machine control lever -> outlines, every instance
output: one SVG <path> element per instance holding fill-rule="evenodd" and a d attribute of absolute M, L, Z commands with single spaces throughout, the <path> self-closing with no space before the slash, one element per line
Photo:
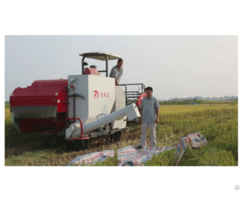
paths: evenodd
<path fill-rule="evenodd" d="M 80 98 L 85 99 L 85 97 L 76 93 L 75 93 L 71 95 L 68 95 L 68 97 L 82 97 Z"/>

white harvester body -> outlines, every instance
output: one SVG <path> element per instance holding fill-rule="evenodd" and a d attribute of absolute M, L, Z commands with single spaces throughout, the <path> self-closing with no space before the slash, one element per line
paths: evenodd
<path fill-rule="evenodd" d="M 73 117 L 82 119 L 83 126 L 84 125 L 96 120 L 97 115 L 102 113 L 106 114 L 110 114 L 112 110 L 116 98 L 115 95 L 115 83 L 113 78 L 99 76 L 93 75 L 69 75 L 68 78 L 68 100 L 69 104 L 68 107 L 68 117 L 73 119 Z M 73 97 L 70 97 L 74 94 L 78 94 L 82 97 L 75 97 L 75 117 L 74 115 L 74 106 Z"/>
<path fill-rule="evenodd" d="M 111 129 L 122 129 L 126 128 L 126 122 L 127 116 L 130 121 L 131 120 L 141 116 L 136 105 L 132 104 L 126 107 L 125 106 L 125 102 L 126 100 L 124 92 L 120 86 L 115 86 L 115 79 L 113 78 L 94 75 L 68 75 L 68 91 L 69 89 L 68 98 L 68 114 L 69 118 L 79 118 L 82 120 L 83 130 L 83 134 L 84 134 L 108 124 L 111 123 Z M 81 132 L 80 123 L 74 123 L 69 126 L 66 130 L 66 138 L 78 138 L 81 136 Z"/>

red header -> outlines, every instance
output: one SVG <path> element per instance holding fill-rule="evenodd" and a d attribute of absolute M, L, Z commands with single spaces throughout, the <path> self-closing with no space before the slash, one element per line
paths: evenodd
<path fill-rule="evenodd" d="M 10 97 L 10 107 L 15 106 L 58 106 L 58 112 L 66 112 L 67 110 L 67 92 L 68 80 L 66 79 L 60 79 L 56 80 L 38 80 L 33 82 L 32 85 L 27 87 L 28 88 L 17 88 L 15 89 Z"/>

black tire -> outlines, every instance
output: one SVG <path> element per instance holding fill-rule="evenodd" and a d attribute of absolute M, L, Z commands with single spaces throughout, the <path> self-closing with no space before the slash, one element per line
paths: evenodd
<path fill-rule="evenodd" d="M 117 132 L 115 134 L 115 142 L 119 142 L 121 138 L 121 131 Z"/>
<path fill-rule="evenodd" d="M 42 146 L 47 149 L 51 148 L 56 146 L 57 142 L 57 137 L 50 136 L 46 136 L 48 137 L 43 138 L 42 142 Z"/>
<path fill-rule="evenodd" d="M 78 151 L 79 150 L 84 150 L 89 148 L 89 147 L 88 143 L 89 145 L 89 140 L 76 140 L 71 144 L 73 148 L 73 149 Z"/>

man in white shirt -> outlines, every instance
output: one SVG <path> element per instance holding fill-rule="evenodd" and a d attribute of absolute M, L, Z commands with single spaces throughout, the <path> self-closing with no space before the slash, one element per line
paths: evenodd
<path fill-rule="evenodd" d="M 140 144 L 135 148 L 138 149 L 142 149 L 146 145 L 146 141 L 147 129 L 148 127 L 150 129 L 151 137 L 151 147 L 156 147 L 156 128 L 157 124 L 159 121 L 159 108 L 160 106 L 158 100 L 153 96 L 152 95 L 153 91 L 152 87 L 147 87 L 145 90 L 147 96 L 141 100 L 140 109 L 141 118 L 140 116 L 141 130 L 141 139 Z"/>
<path fill-rule="evenodd" d="M 110 73 L 109 77 L 115 78 L 115 85 L 119 85 L 120 79 L 123 73 L 123 69 L 122 64 L 123 66 L 123 61 L 120 57 L 120 59 L 118 59 L 117 65 L 113 67 Z"/>

